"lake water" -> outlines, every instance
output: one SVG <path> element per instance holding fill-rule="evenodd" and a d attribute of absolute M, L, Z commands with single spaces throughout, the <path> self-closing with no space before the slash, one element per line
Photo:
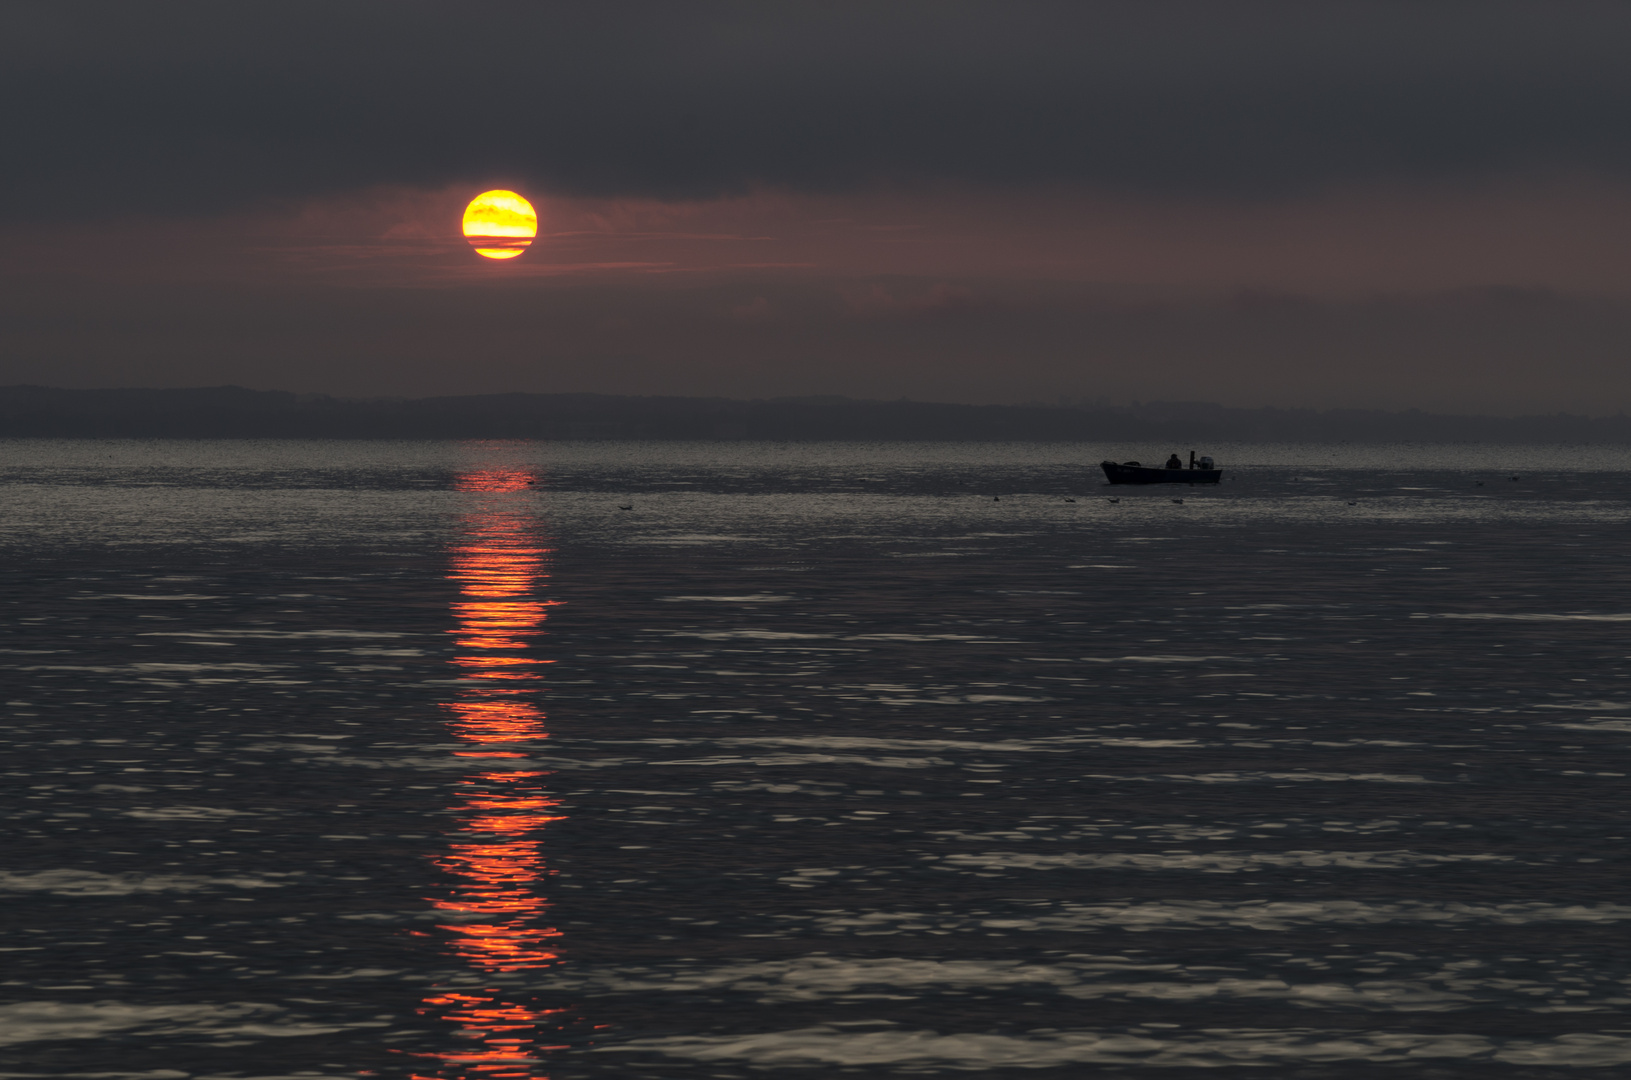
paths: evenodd
<path fill-rule="evenodd" d="M 4 847 L 0 870 L 0 1075 L 120 1078 L 926 1076 L 1570 1077 L 1631 1071 L 1631 896 L 1625 889 L 1631 814 L 1631 450 L 1609 447 L 1204 447 L 1227 471 L 1219 487 L 1106 488 L 1099 458 L 1161 460 L 1175 446 L 16 441 L 0 443 Z"/>

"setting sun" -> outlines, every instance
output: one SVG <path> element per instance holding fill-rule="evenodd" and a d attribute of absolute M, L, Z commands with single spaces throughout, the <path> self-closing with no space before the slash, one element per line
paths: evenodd
<path fill-rule="evenodd" d="M 473 199 L 465 209 L 463 217 L 463 233 L 478 254 L 491 259 L 509 259 L 520 255 L 531 243 L 537 232 L 537 215 L 532 205 L 524 197 L 512 191 L 499 189 L 484 192 Z"/>

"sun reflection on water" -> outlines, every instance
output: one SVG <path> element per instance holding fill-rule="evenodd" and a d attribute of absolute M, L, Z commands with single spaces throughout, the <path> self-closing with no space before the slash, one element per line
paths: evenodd
<path fill-rule="evenodd" d="M 564 1009 L 540 1007 L 522 994 L 484 980 L 549 967 L 559 959 L 554 946 L 561 932 L 548 924 L 547 867 L 543 847 L 543 829 L 562 818 L 540 772 L 498 768 L 498 763 L 526 756 L 515 744 L 546 739 L 549 733 L 540 700 L 545 661 L 529 654 L 554 602 L 543 599 L 548 555 L 527 492 L 533 481 L 528 472 L 490 468 L 461 476 L 456 489 L 475 498 L 462 523 L 463 540 L 451 550 L 450 578 L 458 583 L 461 597 L 453 606 L 459 690 L 447 704 L 452 732 L 471 747 L 454 754 L 472 760 L 473 771 L 460 782 L 457 832 L 436 864 L 447 876 L 449 888 L 430 902 L 449 918 L 439 926 L 451 949 L 476 977 L 467 984 L 441 988 L 423 1000 L 420 1013 L 457 1023 L 464 1046 L 459 1050 L 428 1055 L 440 1064 L 419 1080 L 540 1080 L 548 1041 L 569 1023 Z"/>

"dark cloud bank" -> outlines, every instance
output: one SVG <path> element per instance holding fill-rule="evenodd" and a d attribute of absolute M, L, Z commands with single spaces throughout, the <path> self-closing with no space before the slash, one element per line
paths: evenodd
<path fill-rule="evenodd" d="M 1062 182 L 1109 189 L 1262 197 L 1377 178 L 1465 177 L 1508 171 L 1584 170 L 1619 174 L 1631 166 L 1631 65 L 1625 64 L 1631 6 L 1580 2 L 1323 3 L 1196 0 L 837 3 L 600 2 L 595 4 L 356 2 L 49 3 L 9 3 L 0 14 L 0 101 L 5 102 L 8 166 L 0 175 L 0 206 L 9 217 L 134 211 L 188 213 L 383 184 L 437 185 L 501 177 L 562 193 L 701 197 L 767 184 L 808 190 L 921 178 L 996 183 Z"/>
<path fill-rule="evenodd" d="M 1234 409 L 1201 403 L 1157 402 L 1121 407 L 1100 404 L 980 406 L 905 401 L 884 402 L 822 396 L 744 401 L 719 398 L 643 397 L 585 394 L 501 394 L 412 399 L 351 399 L 221 387 L 178 390 L 71 390 L 13 385 L 0 388 L 0 437 L 706 439 L 785 441 L 844 440 L 1178 441 L 1459 442 L 1535 443 L 1631 442 L 1631 417 L 1591 418 L 1566 414 L 1502 418 L 1366 410 Z"/>
<path fill-rule="evenodd" d="M 983 402 L 1174 397 L 1261 404 L 1605 414 L 1631 405 L 1631 5 L 1616 3 L 1165 0 L 782 2 L 425 3 L 413 1 L 49 3 L 0 4 L 0 104 L 7 164 L 0 172 L 0 382 L 78 387 L 243 385 L 364 397 L 522 391 L 755 398 L 825 395 Z M 476 186 L 511 186 L 538 196 L 558 228 L 511 268 L 477 267 L 457 235 L 457 210 Z M 666 225 L 619 226 L 616 218 L 642 199 Z M 698 212 L 713 234 L 676 253 Z"/>

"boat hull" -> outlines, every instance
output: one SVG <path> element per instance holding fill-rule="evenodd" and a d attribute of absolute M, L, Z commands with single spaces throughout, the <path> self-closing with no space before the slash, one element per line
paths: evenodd
<path fill-rule="evenodd" d="M 1110 461 L 1102 461 L 1101 466 L 1110 484 L 1215 484 L 1220 482 L 1222 469 L 1192 469 L 1188 468 L 1170 469 L 1125 465 Z"/>

